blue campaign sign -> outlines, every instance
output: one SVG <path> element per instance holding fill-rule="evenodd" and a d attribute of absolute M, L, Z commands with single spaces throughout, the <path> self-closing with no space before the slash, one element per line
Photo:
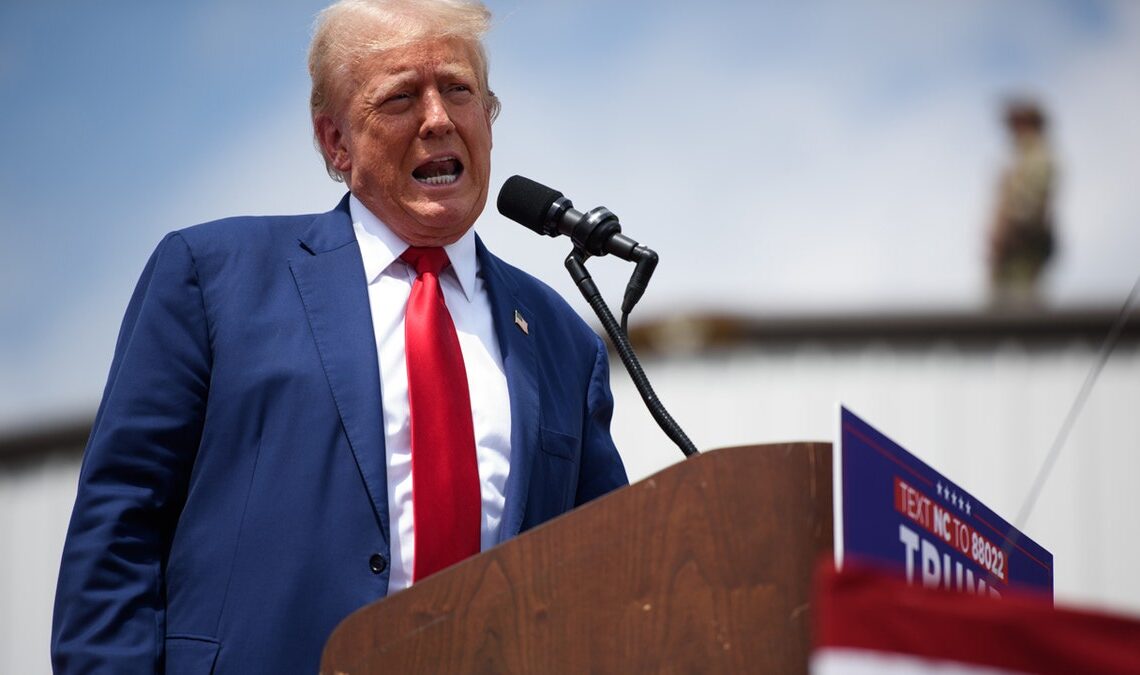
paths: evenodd
<path fill-rule="evenodd" d="M 1053 557 L 1049 552 L 1018 531 L 972 495 L 917 458 L 841 405 L 839 432 L 834 454 L 835 551 L 837 566 L 847 558 L 899 569 L 911 583 L 1000 596 L 1007 588 L 1018 587 L 1053 593 Z"/>

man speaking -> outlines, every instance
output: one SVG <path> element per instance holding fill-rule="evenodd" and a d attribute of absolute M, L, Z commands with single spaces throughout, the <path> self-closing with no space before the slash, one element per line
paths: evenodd
<path fill-rule="evenodd" d="M 597 336 L 548 287 L 490 254 L 471 228 L 488 199 L 492 121 L 500 105 L 490 89 L 482 40 L 490 15 L 481 4 L 459 0 L 342 0 L 321 13 L 310 49 L 314 133 L 329 172 L 351 191 L 333 211 L 317 215 L 231 218 L 170 233 L 152 254 L 128 307 L 103 398 L 87 448 L 59 577 L 52 639 L 53 663 L 58 672 L 278 673 L 316 671 L 325 639 L 347 613 L 613 489 L 628 480 L 608 431 L 612 408 L 606 351 Z"/>

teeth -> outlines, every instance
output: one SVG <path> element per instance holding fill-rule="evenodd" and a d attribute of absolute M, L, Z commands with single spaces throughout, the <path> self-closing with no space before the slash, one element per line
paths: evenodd
<path fill-rule="evenodd" d="M 413 177 L 418 181 L 424 184 L 436 186 L 449 185 L 457 181 L 462 172 L 462 167 L 457 157 L 453 156 L 445 156 L 424 164 L 420 168 L 413 172 Z"/>

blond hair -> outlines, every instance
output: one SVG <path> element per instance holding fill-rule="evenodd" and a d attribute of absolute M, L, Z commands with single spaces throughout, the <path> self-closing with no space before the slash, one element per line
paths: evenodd
<path fill-rule="evenodd" d="M 471 45 L 478 82 L 485 108 L 493 121 L 502 106 L 488 84 L 488 60 L 482 39 L 490 27 L 490 11 L 478 0 L 340 0 L 318 14 L 309 51 L 308 63 L 311 80 L 310 113 L 315 126 L 317 116 L 323 114 L 339 115 L 338 107 L 356 84 L 352 79 L 353 66 L 369 55 L 427 39 L 456 38 Z M 343 181 L 343 176 L 332 166 L 318 141 L 317 146 L 325 160 L 326 168 L 334 180 Z"/>

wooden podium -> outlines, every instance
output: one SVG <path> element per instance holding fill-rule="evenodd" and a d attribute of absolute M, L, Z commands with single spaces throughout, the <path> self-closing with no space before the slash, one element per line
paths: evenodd
<path fill-rule="evenodd" d="M 817 560 L 832 548 L 832 451 L 829 443 L 796 443 L 720 449 L 692 457 L 644 480 L 595 501 L 350 615 L 335 629 L 324 649 L 320 673 L 360 675 L 372 673 L 739 672 L 806 673 L 811 639 L 811 577 Z"/>

